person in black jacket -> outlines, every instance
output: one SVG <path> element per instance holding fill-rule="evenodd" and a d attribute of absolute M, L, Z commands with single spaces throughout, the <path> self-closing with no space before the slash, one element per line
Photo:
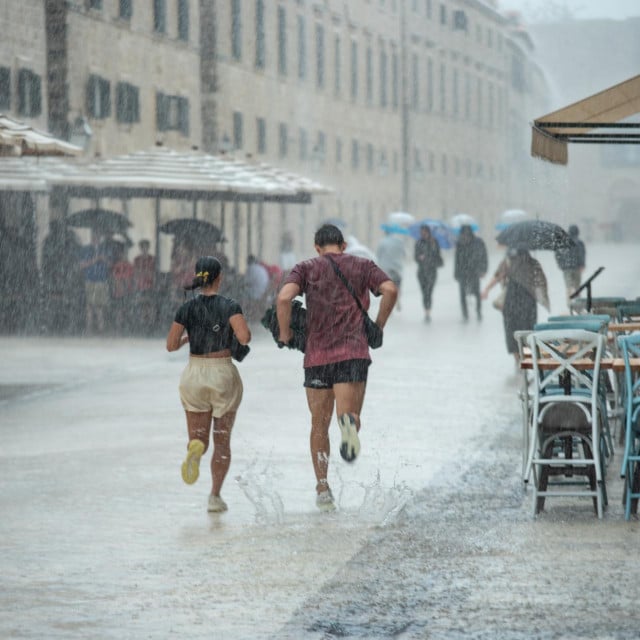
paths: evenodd
<path fill-rule="evenodd" d="M 437 277 L 437 269 L 443 265 L 439 244 L 432 234 L 428 224 L 422 224 L 420 227 L 420 237 L 416 242 L 414 249 L 414 258 L 418 266 L 417 276 L 422 293 L 425 316 L 425 322 L 431 322 L 432 294 Z"/>
<path fill-rule="evenodd" d="M 478 320 L 482 320 L 481 305 L 480 280 L 486 273 L 488 266 L 487 250 L 484 241 L 480 238 L 475 236 L 470 225 L 462 225 L 456 245 L 454 275 L 459 284 L 461 308 L 464 321 L 468 321 L 467 295 L 472 295 L 476 297 L 476 311 Z"/>
<path fill-rule="evenodd" d="M 563 273 L 565 283 L 567 299 L 567 303 L 570 307 L 570 296 L 580 285 L 585 265 L 586 252 L 584 243 L 579 238 L 579 228 L 575 225 L 571 225 L 568 230 L 569 235 L 573 241 L 572 245 L 568 247 L 556 250 L 555 255 L 557 264 Z"/>

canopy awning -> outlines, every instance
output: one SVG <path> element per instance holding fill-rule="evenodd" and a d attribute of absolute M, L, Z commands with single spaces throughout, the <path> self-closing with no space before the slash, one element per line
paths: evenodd
<path fill-rule="evenodd" d="M 69 196 L 92 199 L 107 198 L 158 198 L 191 200 L 256 201 L 270 201 L 300 203 L 310 203 L 312 195 L 331 193 L 331 189 L 303 176 L 261 163 L 237 160 L 230 156 L 215 156 L 196 151 L 178 152 L 161 146 L 150 151 L 143 151 L 119 156 L 88 161 L 57 158 L 41 158 L 13 157 L 0 159 L 0 191 L 49 191 L 53 188 L 63 188 Z"/>
<path fill-rule="evenodd" d="M 0 156 L 25 156 L 29 155 L 42 156 L 78 156 L 84 152 L 81 148 L 59 139 L 48 133 L 34 128 L 24 123 L 18 121 L 4 114 L 0 114 Z"/>
<path fill-rule="evenodd" d="M 568 159 L 567 143 L 624 144 L 636 144 L 640 142 L 640 122 L 623 121 L 640 112 L 640 74 L 598 93 L 535 120 L 532 126 L 532 136 L 531 155 L 558 164 L 567 164 Z"/>
<path fill-rule="evenodd" d="M 180 152 L 161 147 L 150 150 L 97 160 L 87 165 L 78 166 L 75 172 L 51 178 L 51 185 L 65 188 L 71 196 L 92 198 L 109 197 L 127 198 L 150 197 L 173 199 L 243 201 L 269 201 L 309 203 L 313 194 L 331 193 L 331 189 L 302 176 L 264 164 L 238 160 L 230 156 L 216 156 L 196 151 Z"/>

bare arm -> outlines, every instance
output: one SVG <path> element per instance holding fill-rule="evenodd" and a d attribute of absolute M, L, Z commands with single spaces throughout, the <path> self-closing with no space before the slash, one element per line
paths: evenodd
<path fill-rule="evenodd" d="M 177 322 L 173 322 L 168 333 L 166 344 L 167 351 L 171 352 L 176 351 L 185 344 L 189 342 L 189 338 L 185 331 L 185 327 Z"/>
<path fill-rule="evenodd" d="M 232 328 L 237 339 L 240 344 L 245 345 L 251 341 L 251 333 L 243 314 L 235 314 L 229 318 L 229 323 Z"/>
<path fill-rule="evenodd" d="M 384 328 L 396 302 L 398 294 L 397 286 L 390 279 L 382 283 L 379 288 L 379 291 L 382 296 L 376 320 L 375 321 L 380 328 Z"/>
<path fill-rule="evenodd" d="M 279 340 L 287 345 L 293 336 L 290 326 L 291 318 L 291 301 L 301 293 L 300 287 L 294 283 L 288 283 L 283 286 L 278 294 L 276 305 L 276 311 L 279 327 Z"/>

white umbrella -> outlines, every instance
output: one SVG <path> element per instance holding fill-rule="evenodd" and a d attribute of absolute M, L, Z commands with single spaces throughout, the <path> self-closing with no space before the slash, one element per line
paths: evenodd
<path fill-rule="evenodd" d="M 388 219 L 387 221 L 389 225 L 408 226 L 415 223 L 416 221 L 415 217 L 411 214 L 406 212 L 393 212 L 388 215 Z"/>
<path fill-rule="evenodd" d="M 500 217 L 500 221 L 495 226 L 495 230 L 502 231 L 512 224 L 526 220 L 530 217 L 526 211 L 519 209 L 508 209 L 503 212 Z"/>
<path fill-rule="evenodd" d="M 470 226 L 475 231 L 479 230 L 479 226 L 474 217 L 466 213 L 458 213 L 451 218 L 450 222 L 450 226 L 455 229 L 459 230 L 462 226 L 466 225 Z"/>

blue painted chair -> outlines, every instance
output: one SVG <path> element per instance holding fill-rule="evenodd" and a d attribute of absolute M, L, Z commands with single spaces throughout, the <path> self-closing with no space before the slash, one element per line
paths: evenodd
<path fill-rule="evenodd" d="M 554 328 L 532 332 L 527 339 L 533 362 L 533 400 L 531 412 L 531 433 L 525 477 L 533 476 L 534 496 L 534 515 L 543 510 L 546 499 L 553 496 L 587 496 L 592 498 L 597 515 L 601 519 L 606 502 L 605 469 L 604 464 L 606 444 L 603 429 L 600 365 L 605 346 L 605 336 L 596 330 Z M 586 357 L 593 359 L 593 368 L 589 371 L 577 367 L 576 361 Z M 543 358 L 552 364 L 550 369 L 541 369 L 539 361 Z"/>
<path fill-rule="evenodd" d="M 640 357 L 640 333 L 620 337 L 618 339 L 625 365 L 624 375 L 625 381 L 624 389 L 625 419 L 624 449 L 621 474 L 624 478 L 624 491 L 625 519 L 629 520 L 632 512 L 637 514 L 638 500 L 640 496 L 640 377 L 631 370 L 630 359 Z"/>

